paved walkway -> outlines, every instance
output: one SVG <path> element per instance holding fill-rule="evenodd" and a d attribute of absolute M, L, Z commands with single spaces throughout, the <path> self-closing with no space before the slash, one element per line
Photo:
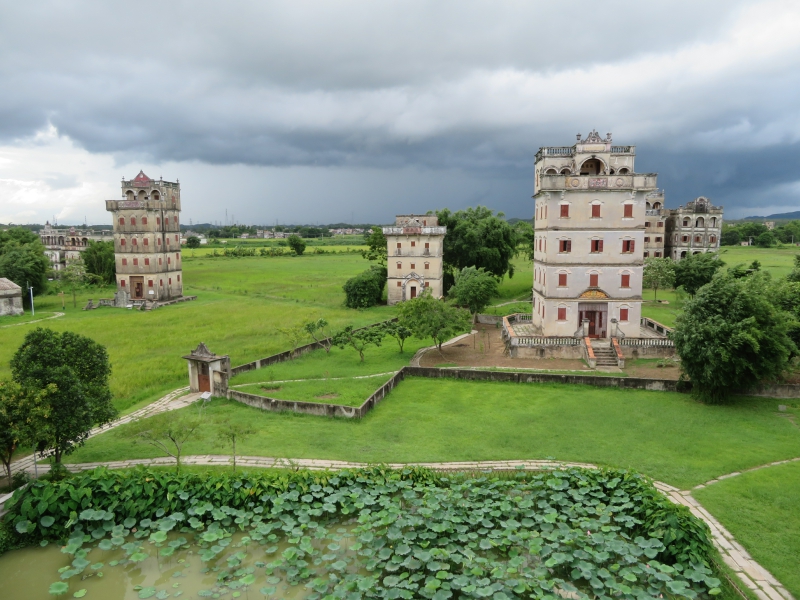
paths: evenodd
<path fill-rule="evenodd" d="M 62 317 L 66 314 L 62 312 L 56 312 L 51 316 L 42 318 L 18 323 L 14 323 L 6 325 L 0 326 L 0 328 L 5 328 L 31 324 L 40 322 L 51 319 Z"/>
<path fill-rule="evenodd" d="M 712 534 L 713 542 L 725 562 L 745 585 L 761 600 L 794 600 L 793 596 L 764 568 L 758 564 L 724 527 L 692 497 L 691 491 L 684 491 L 656 480 L 653 485 L 667 496 L 672 502 L 686 506 L 696 516 L 708 524 Z M 442 471 L 478 471 L 541 470 L 556 469 L 568 467 L 598 468 L 593 464 L 536 460 L 518 460 L 514 461 L 476 461 L 414 464 Z M 300 468 L 312 470 L 334 470 L 367 467 L 367 463 L 310 459 L 296 459 L 249 456 L 237 457 L 237 465 L 244 467 L 269 468 Z M 188 386 L 173 391 L 156 401 L 105 426 L 92 429 L 89 438 L 131 421 L 188 406 L 200 398 L 200 393 L 187 394 Z M 75 464 L 66 465 L 69 470 L 76 472 L 103 466 L 110 468 L 129 468 L 141 465 L 164 466 L 175 465 L 175 460 L 169 457 Z M 225 455 L 191 455 L 182 458 L 182 463 L 188 465 L 222 466 L 231 464 L 233 457 Z M 718 477 L 694 488 L 699 489 L 745 472 L 757 470 L 800 460 L 796 458 L 775 462 Z M 24 470 L 34 474 L 34 461 L 32 455 L 12 463 L 12 472 Z M 402 468 L 409 465 L 404 463 L 390 463 L 390 468 Z M 39 474 L 49 471 L 49 465 L 38 465 Z M 11 496 L 0 497 L 0 506 Z M 447 343 L 453 343 L 470 334 L 466 334 Z M 416 360 L 426 349 L 422 349 L 415 355 Z"/>

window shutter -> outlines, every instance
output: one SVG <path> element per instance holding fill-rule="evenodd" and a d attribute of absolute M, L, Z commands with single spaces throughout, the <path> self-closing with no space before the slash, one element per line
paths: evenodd
<path fill-rule="evenodd" d="M 631 204 L 625 204 L 624 207 L 624 217 L 627 218 L 632 218 L 633 216 L 633 205 Z"/>
<path fill-rule="evenodd" d="M 590 274 L 590 287 L 598 287 L 598 274 Z"/>
<path fill-rule="evenodd" d="M 620 321 L 627 322 L 628 320 L 628 308 L 621 308 L 620 311 Z"/>
<path fill-rule="evenodd" d="M 629 288 L 630 286 L 630 275 L 628 274 L 622 274 L 621 277 L 621 287 L 625 288 Z"/>
<path fill-rule="evenodd" d="M 560 273 L 558 277 L 559 277 L 558 282 L 559 287 L 566 287 L 567 285 L 567 274 L 561 273 Z"/>
<path fill-rule="evenodd" d="M 559 307 L 558 310 L 558 320 L 561 321 L 565 321 L 566 319 L 566 308 L 564 307 Z"/>
<path fill-rule="evenodd" d="M 600 213 L 600 205 L 598 204 L 593 204 L 592 207 L 592 217 L 594 218 L 598 218 L 601 216 Z"/>
<path fill-rule="evenodd" d="M 630 240 L 630 252 L 634 252 L 635 250 L 635 240 Z"/>
<path fill-rule="evenodd" d="M 569 205 L 567 204 L 564 204 L 560 205 L 560 217 L 563 218 L 568 218 L 569 216 Z"/>

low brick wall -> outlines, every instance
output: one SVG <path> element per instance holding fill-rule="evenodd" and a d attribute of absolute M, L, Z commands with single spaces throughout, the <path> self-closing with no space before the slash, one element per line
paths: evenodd
<path fill-rule="evenodd" d="M 656 391 L 678 391 L 677 386 L 678 382 L 673 380 L 621 377 L 611 377 L 584 375 L 566 375 L 504 371 L 490 371 L 462 369 L 423 367 L 404 367 L 405 375 L 412 376 L 434 378 L 448 378 L 477 381 L 486 381 L 524 383 L 562 383 L 567 384 L 590 385 L 601 387 L 615 387 L 629 389 L 640 389 Z"/>
<path fill-rule="evenodd" d="M 512 345 L 510 348 L 510 357 L 515 358 L 542 359 L 567 359 L 580 360 L 585 359 L 584 345 L 575 345 L 571 346 L 561 345 L 542 345 L 520 346 Z"/>
<path fill-rule="evenodd" d="M 230 389 L 227 394 L 227 398 L 264 410 L 279 412 L 284 411 L 322 416 L 352 418 L 362 418 L 390 393 L 398 383 L 404 379 L 404 370 L 401 369 L 375 391 L 358 407 L 353 407 L 333 404 L 282 400 L 251 394 Z"/>
<path fill-rule="evenodd" d="M 800 385 L 792 384 L 771 384 L 773 385 L 760 386 L 746 395 L 752 396 L 785 399 L 795 399 L 800 398 Z"/>
<path fill-rule="evenodd" d="M 475 322 L 483 324 L 495 324 L 502 323 L 503 316 L 494 315 L 482 314 L 477 314 L 475 317 Z"/>
<path fill-rule="evenodd" d="M 313 350 L 325 348 L 321 342 L 314 342 L 299 347 L 293 351 L 286 351 L 231 368 L 231 378 L 239 374 L 258 369 L 274 364 L 293 359 Z M 355 330 L 366 329 L 372 327 L 395 321 L 398 319 L 396 318 L 366 326 Z M 330 338 L 325 338 L 324 342 L 330 342 Z"/>

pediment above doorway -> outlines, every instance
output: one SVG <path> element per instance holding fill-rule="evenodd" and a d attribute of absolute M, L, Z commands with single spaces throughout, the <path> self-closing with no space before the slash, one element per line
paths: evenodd
<path fill-rule="evenodd" d="M 588 289 L 582 293 L 579 297 L 579 299 L 600 300 L 605 300 L 610 298 L 608 294 L 601 290 L 597 289 Z"/>

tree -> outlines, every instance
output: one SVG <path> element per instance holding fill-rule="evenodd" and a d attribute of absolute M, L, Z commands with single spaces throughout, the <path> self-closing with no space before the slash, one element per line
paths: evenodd
<path fill-rule="evenodd" d="M 22 344 L 11 359 L 11 368 L 13 379 L 27 389 L 40 392 L 53 383 L 57 390 L 48 396 L 48 421 L 47 436 L 38 441 L 38 449 L 54 456 L 56 464 L 60 464 L 63 455 L 84 444 L 92 427 L 110 422 L 117 414 L 108 385 L 111 368 L 105 348 L 91 339 L 72 332 L 59 333 L 39 327 L 27 333 Z"/>
<path fill-rule="evenodd" d="M 715 274 L 725 263 L 714 253 L 697 253 L 699 254 L 689 255 L 678 262 L 675 266 L 675 286 L 682 286 L 690 296 L 694 296 L 700 288 L 710 282 Z"/>
<path fill-rule="evenodd" d="M 318 318 L 307 321 L 303 324 L 303 330 L 318 344 L 325 349 L 327 355 L 330 351 L 331 347 L 331 341 L 329 335 L 325 330 L 329 325 L 326 319 L 322 318 Z"/>
<path fill-rule="evenodd" d="M 761 265 L 760 261 L 754 260 L 748 268 L 745 268 L 743 264 L 738 264 L 734 266 L 729 268 L 728 272 L 735 278 L 740 278 L 745 277 L 751 275 L 756 272 L 760 271 Z"/>
<path fill-rule="evenodd" d="M 343 287 L 346 296 L 345 301 L 345 305 L 350 308 L 367 308 L 380 303 L 386 282 L 387 271 L 385 267 L 377 266 L 373 265 L 367 270 L 347 280 Z"/>
<path fill-rule="evenodd" d="M 741 238 L 740 233 L 734 229 L 730 229 L 723 232 L 720 238 L 720 244 L 723 246 L 737 246 L 741 243 Z"/>
<path fill-rule="evenodd" d="M 95 241 L 89 241 L 88 246 L 81 255 L 87 272 L 96 277 L 98 281 L 107 284 L 114 284 L 116 280 L 116 267 L 114 247 L 113 242 Z"/>
<path fill-rule="evenodd" d="M 180 473 L 183 448 L 185 444 L 194 434 L 201 424 L 200 416 L 184 413 L 177 416 L 173 413 L 162 413 L 151 417 L 136 420 L 126 428 L 125 435 L 137 442 L 152 445 L 176 460 L 176 472 Z"/>
<path fill-rule="evenodd" d="M 61 279 L 71 291 L 73 296 L 73 307 L 77 306 L 76 294 L 78 289 L 82 288 L 88 283 L 98 278 L 87 272 L 85 265 L 82 260 L 79 258 L 68 262 L 66 266 L 61 273 Z"/>
<path fill-rule="evenodd" d="M 787 280 L 794 282 L 800 282 L 800 254 L 796 254 L 794 258 L 794 267 L 792 271 L 787 275 Z"/>
<path fill-rule="evenodd" d="M 386 335 L 395 339 L 399 346 L 400 353 L 403 353 L 404 349 L 404 343 L 406 339 L 412 336 L 413 332 L 403 324 L 396 321 L 389 321 L 383 325 Z"/>
<path fill-rule="evenodd" d="M 305 334 L 305 328 L 301 325 L 295 325 L 283 328 L 278 328 L 279 333 L 280 333 L 286 337 L 292 348 L 290 358 L 293 359 L 296 351 Z"/>
<path fill-rule="evenodd" d="M 776 307 L 785 312 L 788 322 L 788 335 L 799 349 L 800 347 L 800 279 L 792 281 L 788 279 L 776 280 L 770 290 L 769 295 Z"/>
<path fill-rule="evenodd" d="M 443 244 L 443 261 L 447 279 L 452 285 L 456 273 L 466 267 L 482 268 L 499 279 L 507 275 L 513 278 L 514 268 L 511 262 L 517 251 L 517 233 L 513 226 L 502 219 L 503 213 L 494 214 L 489 208 L 480 206 L 452 213 L 448 208 L 436 212 L 440 226 L 448 227 Z M 445 281 L 446 291 L 450 288 Z"/>
<path fill-rule="evenodd" d="M 517 241 L 518 245 L 517 254 L 521 254 L 525 256 L 528 261 L 533 261 L 535 252 L 535 232 L 533 226 L 529 223 L 525 221 L 519 221 L 514 224 L 517 237 Z"/>
<path fill-rule="evenodd" d="M 233 467 L 233 471 L 236 472 L 236 443 L 250 436 L 256 432 L 255 428 L 247 424 L 226 422 L 218 432 L 218 437 L 227 442 L 231 443 L 232 447 Z"/>
<path fill-rule="evenodd" d="M 765 231 L 759 235 L 756 239 L 756 246 L 763 247 L 767 248 L 775 245 L 775 238 L 774 234 L 770 231 Z"/>
<path fill-rule="evenodd" d="M 186 240 L 186 246 L 191 249 L 196 249 L 200 247 L 201 241 L 199 237 L 195 236 L 189 236 Z"/>
<path fill-rule="evenodd" d="M 305 242 L 296 234 L 292 234 L 287 238 L 287 242 L 290 248 L 299 256 L 300 256 L 304 253 L 306 246 Z"/>
<path fill-rule="evenodd" d="M 15 227 L 0 232 L 0 276 L 9 279 L 27 291 L 29 284 L 33 289 L 34 296 L 45 292 L 47 285 L 47 275 L 50 270 L 50 262 L 44 251 L 44 247 L 37 236 L 27 229 Z M 24 303 L 29 302 L 27 293 L 23 293 Z"/>
<path fill-rule="evenodd" d="M 728 273 L 715 276 L 711 282 L 699 290 L 696 296 L 685 305 L 683 313 L 678 316 L 672 337 L 681 360 L 682 369 L 692 382 L 694 396 L 707 403 L 721 403 L 765 380 L 772 380 L 783 373 L 792 354 L 798 350 L 788 335 L 788 320 L 784 312 L 775 307 L 770 298 L 770 280 L 768 275 L 759 273 L 739 280 Z"/>
<path fill-rule="evenodd" d="M 471 317 L 467 310 L 457 308 L 446 302 L 435 299 L 427 292 L 421 296 L 401 303 L 399 307 L 399 322 L 411 330 L 418 339 L 432 338 L 440 353 L 443 342 L 458 334 L 469 330 L 471 323 Z"/>
<path fill-rule="evenodd" d="M 35 446 L 38 439 L 42 437 L 47 428 L 48 406 L 48 396 L 56 392 L 56 387 L 51 384 L 42 390 L 34 391 L 26 389 L 14 381 L 0 381 L 0 458 L 5 468 L 9 484 L 12 478 L 11 467 L 11 461 L 14 453 L 20 445 L 26 445 Z"/>
<path fill-rule="evenodd" d="M 374 226 L 365 235 L 365 244 L 369 247 L 361 251 L 362 257 L 370 261 L 377 261 L 378 265 L 386 267 L 387 263 L 387 253 L 388 251 L 386 238 L 382 231 L 382 227 Z"/>
<path fill-rule="evenodd" d="M 676 263 L 671 259 L 667 257 L 663 258 L 654 258 L 646 258 L 643 273 L 643 287 L 653 289 L 654 291 L 654 299 L 657 300 L 657 290 L 660 288 L 672 287 L 675 283 L 676 271 L 675 267 Z"/>
<path fill-rule="evenodd" d="M 351 326 L 347 326 L 340 332 L 334 335 L 332 339 L 334 345 L 342 349 L 349 346 L 358 352 L 362 363 L 364 360 L 364 350 L 371 345 L 380 347 L 385 334 L 383 327 L 379 326 L 375 326 L 359 329 L 355 329 Z"/>
<path fill-rule="evenodd" d="M 472 314 L 477 314 L 488 306 L 492 297 L 496 295 L 498 284 L 497 279 L 482 268 L 478 269 L 474 267 L 466 267 L 455 275 L 455 285 L 449 290 L 449 295 L 454 298 L 458 305 L 469 309 Z"/>

